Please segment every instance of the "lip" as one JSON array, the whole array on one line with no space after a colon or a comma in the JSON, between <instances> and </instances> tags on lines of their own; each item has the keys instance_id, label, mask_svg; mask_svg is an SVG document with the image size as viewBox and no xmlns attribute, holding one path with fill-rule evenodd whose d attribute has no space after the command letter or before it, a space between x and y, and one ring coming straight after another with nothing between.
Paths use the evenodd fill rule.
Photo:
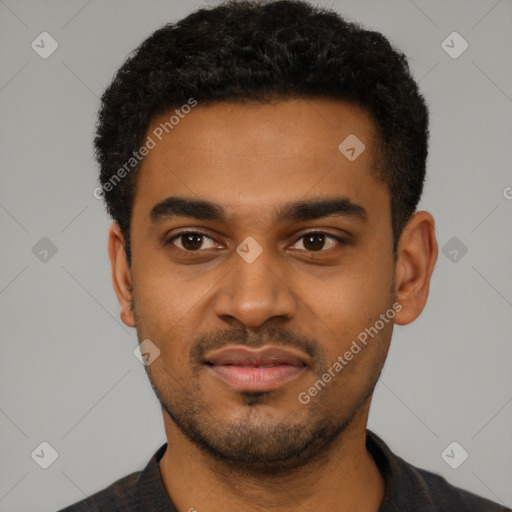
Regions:
<instances>
[{"instance_id":1,"label":"lip","mask_svg":"<svg viewBox=\"0 0 512 512\"><path fill-rule=\"evenodd\" d=\"M307 368L307 358L301 351L272 346L266 346L255 350L244 346L232 347L216 350L206 355L203 362L211 372L231 387L240 391L269 391L281 386L302 374Z\"/></svg>"}]
</instances>

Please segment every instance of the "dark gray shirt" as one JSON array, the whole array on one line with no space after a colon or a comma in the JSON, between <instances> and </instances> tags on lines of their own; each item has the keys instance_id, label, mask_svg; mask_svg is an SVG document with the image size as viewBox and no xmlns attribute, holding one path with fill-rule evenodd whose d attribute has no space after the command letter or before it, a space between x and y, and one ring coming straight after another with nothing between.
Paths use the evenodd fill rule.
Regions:
<instances>
[{"instance_id":1,"label":"dark gray shirt","mask_svg":"<svg viewBox=\"0 0 512 512\"><path fill-rule=\"evenodd\" d=\"M411 465L391 452L390 448L376 435L367 429L366 447L374 458L385 480L385 496L378 512L504 512L512 510L508 508L451 485L443 477ZM81 501L60 511L66 512L177 512L165 489L160 472L159 463L168 445L164 444L155 453L144 470L123 477L106 488Z\"/></svg>"}]
</instances>

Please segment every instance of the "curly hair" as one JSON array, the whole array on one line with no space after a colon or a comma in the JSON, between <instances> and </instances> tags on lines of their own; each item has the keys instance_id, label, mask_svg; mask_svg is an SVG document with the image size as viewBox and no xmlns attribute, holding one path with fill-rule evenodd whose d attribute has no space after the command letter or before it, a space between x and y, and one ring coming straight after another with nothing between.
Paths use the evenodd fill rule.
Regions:
<instances>
[{"instance_id":1,"label":"curly hair","mask_svg":"<svg viewBox=\"0 0 512 512\"><path fill-rule=\"evenodd\" d=\"M154 118L174 108L187 104L191 97L200 103L257 101L262 102L302 98L326 98L351 102L365 109L374 123L377 136L372 173L387 186L390 196L394 253L404 226L419 202L425 177L428 148L428 109L410 72L405 55L393 47L381 33L367 30L357 23L344 20L338 13L300 0L255 1L231 0L210 8L201 8L178 22L165 24L144 41L128 57L102 96L94 144L96 158L100 166L101 195L105 201L107 211L122 230L128 262L131 266L130 232L131 216L139 163L121 180L112 187L112 178L134 154L141 145Z\"/></svg>"}]
</instances>

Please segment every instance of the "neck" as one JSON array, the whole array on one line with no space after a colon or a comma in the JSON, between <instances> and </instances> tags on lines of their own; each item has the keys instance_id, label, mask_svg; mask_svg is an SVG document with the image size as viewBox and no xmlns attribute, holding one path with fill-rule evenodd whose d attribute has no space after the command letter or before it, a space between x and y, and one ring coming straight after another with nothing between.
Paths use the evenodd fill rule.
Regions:
<instances>
[{"instance_id":1,"label":"neck","mask_svg":"<svg viewBox=\"0 0 512 512\"><path fill-rule=\"evenodd\" d=\"M164 421L168 442L167 449L160 462L160 469L165 488L179 512L197 509L201 512L216 512L239 509L253 512L270 511L289 512L299 510L357 510L361 512L377 512L384 497L385 485L384 480L373 458L366 448L366 426L369 408L369 402L366 407L361 408L327 453L299 468L277 475L256 474L213 458L188 441L164 411Z\"/></svg>"}]
</instances>

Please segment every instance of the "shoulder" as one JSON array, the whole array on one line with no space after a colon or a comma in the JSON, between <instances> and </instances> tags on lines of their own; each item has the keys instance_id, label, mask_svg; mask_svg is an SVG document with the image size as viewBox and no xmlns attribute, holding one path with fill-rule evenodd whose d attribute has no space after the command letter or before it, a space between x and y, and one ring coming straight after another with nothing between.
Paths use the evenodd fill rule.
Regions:
<instances>
[{"instance_id":1,"label":"shoulder","mask_svg":"<svg viewBox=\"0 0 512 512\"><path fill-rule=\"evenodd\" d=\"M130 505L134 502L134 492L137 480L141 472L134 472L116 481L107 487L86 498L58 511L59 512L118 512L116 511L130 512L132 509Z\"/></svg>"},{"instance_id":2,"label":"shoulder","mask_svg":"<svg viewBox=\"0 0 512 512\"><path fill-rule=\"evenodd\" d=\"M426 470L411 466L423 481L427 489L431 499L437 510L446 512L454 510L468 512L503 512L510 511L511 509L470 492L464 489L455 486L449 483L444 477Z\"/></svg>"},{"instance_id":3,"label":"shoulder","mask_svg":"<svg viewBox=\"0 0 512 512\"><path fill-rule=\"evenodd\" d=\"M391 451L389 447L379 436L368 430L367 435L367 448L374 458L385 479L386 485L385 495L379 512L413 511L432 512L512 512L511 509L451 484L446 479L440 475L413 465Z\"/></svg>"},{"instance_id":4,"label":"shoulder","mask_svg":"<svg viewBox=\"0 0 512 512\"><path fill-rule=\"evenodd\" d=\"M155 452L143 470L133 472L117 480L107 487L57 512L135 512L143 510L166 510L176 512L165 490L161 477L159 466L159 462L166 450L167 442Z\"/></svg>"}]
</instances>

